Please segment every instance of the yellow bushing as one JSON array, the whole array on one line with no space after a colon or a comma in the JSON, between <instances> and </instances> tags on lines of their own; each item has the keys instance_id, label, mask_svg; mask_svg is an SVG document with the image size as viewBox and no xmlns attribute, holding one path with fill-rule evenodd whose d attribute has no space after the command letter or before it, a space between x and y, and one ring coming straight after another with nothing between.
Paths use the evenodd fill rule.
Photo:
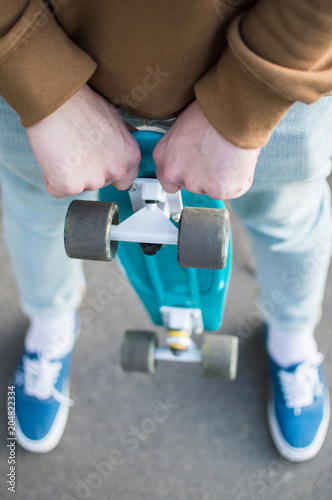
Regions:
<instances>
[{"instance_id":1,"label":"yellow bushing","mask_svg":"<svg viewBox=\"0 0 332 500\"><path fill-rule=\"evenodd\" d=\"M190 336L189 332L188 332L184 330L169 330L169 332L168 337L185 338L189 338ZM175 343L171 343L167 345L169 345L169 348L173 349L182 350L186 350L188 346L180 344Z\"/></svg>"}]
</instances>

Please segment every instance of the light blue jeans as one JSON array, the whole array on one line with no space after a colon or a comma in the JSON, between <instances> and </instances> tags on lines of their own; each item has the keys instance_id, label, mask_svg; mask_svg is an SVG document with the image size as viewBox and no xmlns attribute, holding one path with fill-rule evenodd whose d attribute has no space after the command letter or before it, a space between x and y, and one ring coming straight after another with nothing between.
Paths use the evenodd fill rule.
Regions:
<instances>
[{"instance_id":1,"label":"light blue jeans","mask_svg":"<svg viewBox=\"0 0 332 500\"><path fill-rule=\"evenodd\" d=\"M295 104L275 130L269 142L262 150L257 166L254 183L249 192L231 203L233 209L249 231L257 264L260 294L259 301L264 319L279 328L290 332L313 326L317 318L323 297L331 250L331 225L330 192L326 179L330 172L332 151L332 98L325 97L313 105ZM27 315L52 316L79 305L84 278L80 261L67 259L63 246L63 229L65 214L71 199L59 200L51 197L45 190L41 171L31 151L25 129L21 127L17 115L4 101L0 99L0 169L3 204L3 227L16 276L23 309ZM136 126L147 124L167 129L174 121L157 121L145 120L123 113L125 120ZM74 198L94 198L96 193L85 193Z\"/></svg>"},{"instance_id":2,"label":"light blue jeans","mask_svg":"<svg viewBox=\"0 0 332 500\"><path fill-rule=\"evenodd\" d=\"M3 232L13 267L19 292L22 309L29 316L55 316L69 310L77 308L81 302L85 284L81 261L68 259L64 249L64 222L67 209L73 198L59 199L54 198L47 193L41 170L30 147L26 131L20 124L19 117L1 97L0 99L0 177L3 217ZM96 197L96 193L86 192L74 198L91 199Z\"/></svg>"}]
</instances>

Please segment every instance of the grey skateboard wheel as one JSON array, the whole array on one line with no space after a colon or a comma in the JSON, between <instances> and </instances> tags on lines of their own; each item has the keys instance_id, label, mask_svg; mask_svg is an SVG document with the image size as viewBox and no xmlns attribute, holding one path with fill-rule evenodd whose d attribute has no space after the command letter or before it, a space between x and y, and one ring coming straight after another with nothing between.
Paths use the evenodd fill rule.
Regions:
<instances>
[{"instance_id":1,"label":"grey skateboard wheel","mask_svg":"<svg viewBox=\"0 0 332 500\"><path fill-rule=\"evenodd\" d=\"M202 349L202 375L208 377L219 377L230 380L234 380L236 378L238 357L238 338L234 336L230 335L206 334L204 338Z\"/></svg>"},{"instance_id":2,"label":"grey skateboard wheel","mask_svg":"<svg viewBox=\"0 0 332 500\"><path fill-rule=\"evenodd\" d=\"M178 258L179 264L183 267L218 269L222 269L226 267L229 238L229 212L225 209L216 209L187 207L183 209L179 225L178 248Z\"/></svg>"},{"instance_id":3,"label":"grey skateboard wheel","mask_svg":"<svg viewBox=\"0 0 332 500\"><path fill-rule=\"evenodd\" d=\"M82 200L74 200L70 205L67 212L65 223L65 247L67 255L72 258L105 261L109 261L115 258L118 242L114 241L110 242L111 232L111 224L119 224L120 220L118 207L115 203L109 202L86 201Z\"/></svg>"},{"instance_id":4,"label":"grey skateboard wheel","mask_svg":"<svg viewBox=\"0 0 332 500\"><path fill-rule=\"evenodd\" d=\"M154 331L138 331L134 330L132 331L126 331L123 339L121 351L121 360L122 368L126 371L137 371L141 372L154 373L155 369L155 365L154 352L157 345L157 337Z\"/></svg>"}]
</instances>

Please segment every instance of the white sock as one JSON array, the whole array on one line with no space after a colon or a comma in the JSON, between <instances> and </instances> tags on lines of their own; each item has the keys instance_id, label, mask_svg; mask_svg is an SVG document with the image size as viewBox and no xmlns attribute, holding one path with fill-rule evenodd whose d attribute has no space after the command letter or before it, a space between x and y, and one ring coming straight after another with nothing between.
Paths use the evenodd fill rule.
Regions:
<instances>
[{"instance_id":1,"label":"white sock","mask_svg":"<svg viewBox=\"0 0 332 500\"><path fill-rule=\"evenodd\" d=\"M270 325L268 329L267 349L271 357L276 363L284 368L306 361L314 355L318 350L317 344L314 335L314 329L312 328L298 332L286 333Z\"/></svg>"},{"instance_id":2,"label":"white sock","mask_svg":"<svg viewBox=\"0 0 332 500\"><path fill-rule=\"evenodd\" d=\"M34 317L30 318L30 325L25 338L25 347L28 352L36 352L41 353L48 359L58 359L63 357L72 350L75 342L76 324L76 311L71 311L59 316L52 318Z\"/></svg>"}]
</instances>

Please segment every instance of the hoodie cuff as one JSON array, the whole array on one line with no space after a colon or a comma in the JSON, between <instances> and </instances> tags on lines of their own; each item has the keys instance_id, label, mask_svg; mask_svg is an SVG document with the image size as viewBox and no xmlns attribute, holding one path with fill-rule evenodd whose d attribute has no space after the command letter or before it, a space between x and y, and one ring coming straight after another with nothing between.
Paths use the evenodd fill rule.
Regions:
<instances>
[{"instance_id":1,"label":"hoodie cuff","mask_svg":"<svg viewBox=\"0 0 332 500\"><path fill-rule=\"evenodd\" d=\"M298 100L309 104L317 100L330 90L332 78L332 70L328 68L320 71L301 71L277 65L262 58L250 50L243 41L240 32L240 24L243 16L239 16L232 22L228 34L228 46L223 53L220 59L195 85L196 98L204 114L217 131L227 139L242 148L252 149L261 147L267 143L273 130L290 107Z\"/></svg>"},{"instance_id":2,"label":"hoodie cuff","mask_svg":"<svg viewBox=\"0 0 332 500\"><path fill-rule=\"evenodd\" d=\"M97 66L90 56L72 42L57 23L53 15L44 3L37 0L32 0L29 4L22 17L6 35L0 39L0 94L19 115L23 126L28 127L38 122L56 110L85 84L93 74Z\"/></svg>"}]
</instances>

